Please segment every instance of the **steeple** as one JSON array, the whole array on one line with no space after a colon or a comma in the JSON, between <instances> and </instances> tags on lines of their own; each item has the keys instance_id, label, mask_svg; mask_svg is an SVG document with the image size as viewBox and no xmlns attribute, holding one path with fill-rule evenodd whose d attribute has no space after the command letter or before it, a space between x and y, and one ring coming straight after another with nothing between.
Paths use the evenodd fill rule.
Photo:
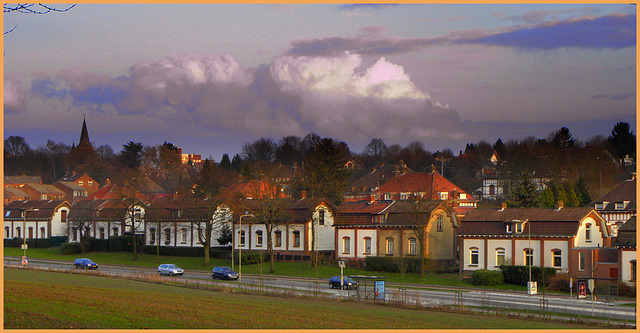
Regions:
<instances>
[{"instance_id":1,"label":"steeple","mask_svg":"<svg viewBox=\"0 0 640 333\"><path fill-rule=\"evenodd\" d=\"M83 119L83 125L80 140L78 146L78 148L92 148L89 138L86 123L86 119Z\"/></svg>"}]
</instances>

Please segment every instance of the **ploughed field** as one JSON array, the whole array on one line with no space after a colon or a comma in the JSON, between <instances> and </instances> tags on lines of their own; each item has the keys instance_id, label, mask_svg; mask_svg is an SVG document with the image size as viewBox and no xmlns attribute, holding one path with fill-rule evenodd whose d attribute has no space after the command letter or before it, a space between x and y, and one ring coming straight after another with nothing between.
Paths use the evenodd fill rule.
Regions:
<instances>
[{"instance_id":1,"label":"ploughed field","mask_svg":"<svg viewBox=\"0 0 640 333\"><path fill-rule=\"evenodd\" d=\"M110 329L323 329L468 329L476 328L499 329L589 328L585 325L533 321L515 318L453 313L420 309L405 309L379 305L331 300L254 295L222 291L201 290L175 286L89 275L40 271L21 269L4 269L4 328L9 329L69 329L73 328Z\"/></svg>"}]
</instances>

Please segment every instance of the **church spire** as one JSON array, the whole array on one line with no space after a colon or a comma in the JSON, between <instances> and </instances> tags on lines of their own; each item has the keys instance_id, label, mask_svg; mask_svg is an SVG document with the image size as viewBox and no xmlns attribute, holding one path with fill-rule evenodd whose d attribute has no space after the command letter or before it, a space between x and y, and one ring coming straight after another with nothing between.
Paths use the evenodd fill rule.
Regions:
<instances>
[{"instance_id":1,"label":"church spire","mask_svg":"<svg viewBox=\"0 0 640 333\"><path fill-rule=\"evenodd\" d=\"M86 119L83 119L83 125L80 140L78 146L78 148L92 148L89 138L86 123Z\"/></svg>"}]
</instances>

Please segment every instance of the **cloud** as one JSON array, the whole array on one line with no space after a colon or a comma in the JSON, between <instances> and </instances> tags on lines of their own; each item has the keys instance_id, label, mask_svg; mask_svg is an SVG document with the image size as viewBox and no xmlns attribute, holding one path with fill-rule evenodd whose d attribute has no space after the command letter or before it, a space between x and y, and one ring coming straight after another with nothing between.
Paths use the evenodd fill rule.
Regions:
<instances>
[{"instance_id":1,"label":"cloud","mask_svg":"<svg viewBox=\"0 0 640 333\"><path fill-rule=\"evenodd\" d=\"M618 100L623 100L627 99L632 98L636 95L635 92L626 92L628 93L614 94L603 94L591 96L592 99L599 99Z\"/></svg>"},{"instance_id":2,"label":"cloud","mask_svg":"<svg viewBox=\"0 0 640 333\"><path fill-rule=\"evenodd\" d=\"M399 5L397 4L375 4L371 3L373 4L349 4L341 5L337 7L339 10L343 10L350 11L348 10L367 9L384 9L391 8Z\"/></svg>"},{"instance_id":3,"label":"cloud","mask_svg":"<svg viewBox=\"0 0 640 333\"><path fill-rule=\"evenodd\" d=\"M636 45L636 15L614 14L599 17L585 16L563 20L541 22L549 13L550 12L533 12L524 18L527 22L540 22L532 25L519 25L497 29L482 29L455 31L446 35L430 38L406 38L383 36L381 27L368 27L361 29L361 35L354 37L327 37L308 39L298 39L291 42L287 54L295 56L307 55L338 56L346 52L367 55L388 55L419 51L431 46L448 44L455 45L474 44L509 47L530 51L557 49L567 47L587 49L620 48L632 47Z\"/></svg>"},{"instance_id":4,"label":"cloud","mask_svg":"<svg viewBox=\"0 0 640 333\"><path fill-rule=\"evenodd\" d=\"M26 92L21 86L21 82L17 79L10 75L5 73L4 82L4 108L5 112L17 112L23 109L26 105Z\"/></svg>"}]
</instances>

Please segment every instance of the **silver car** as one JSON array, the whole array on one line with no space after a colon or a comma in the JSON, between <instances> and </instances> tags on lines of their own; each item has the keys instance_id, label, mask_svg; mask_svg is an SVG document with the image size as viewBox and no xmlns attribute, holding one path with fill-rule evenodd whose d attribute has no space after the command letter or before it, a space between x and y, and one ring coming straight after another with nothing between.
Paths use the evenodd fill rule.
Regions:
<instances>
[{"instance_id":1,"label":"silver car","mask_svg":"<svg viewBox=\"0 0 640 333\"><path fill-rule=\"evenodd\" d=\"M179 267L174 264L161 264L158 268L158 274L161 275L167 275L171 276L176 275L183 275L184 271Z\"/></svg>"}]
</instances>

